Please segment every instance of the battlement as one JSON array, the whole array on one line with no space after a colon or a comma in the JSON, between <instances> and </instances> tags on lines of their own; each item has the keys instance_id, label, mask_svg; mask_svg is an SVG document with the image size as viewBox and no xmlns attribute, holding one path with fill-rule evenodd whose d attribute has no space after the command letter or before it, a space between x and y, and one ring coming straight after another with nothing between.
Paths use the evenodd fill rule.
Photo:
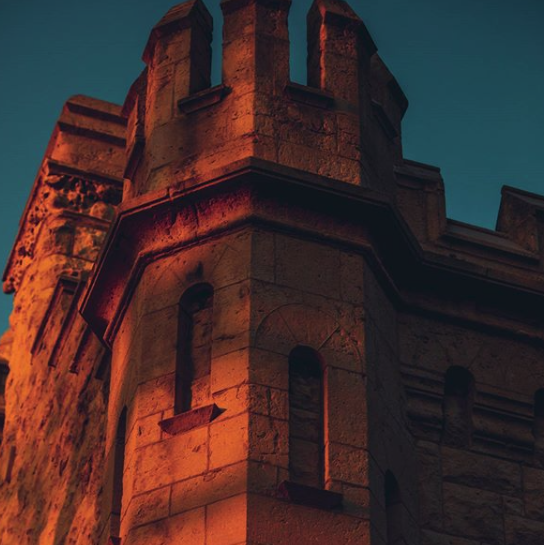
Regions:
<instances>
[{"instance_id":1,"label":"battlement","mask_svg":"<svg viewBox=\"0 0 544 545\"><path fill-rule=\"evenodd\" d=\"M288 16L290 0L223 0L220 5L223 12L222 81L220 87L210 88L212 18L201 0L192 0L171 9L153 29L143 55L147 68L132 88L122 110L128 119L128 168L125 174L130 181L125 198L185 182L196 183L211 167L227 169L229 164L248 157L257 157L297 169L394 194L394 178L391 164L401 160L401 120L408 104L399 86L375 51L376 47L363 22L344 0L316 0L308 13L308 86L295 85L290 82Z\"/></svg>"}]
</instances>

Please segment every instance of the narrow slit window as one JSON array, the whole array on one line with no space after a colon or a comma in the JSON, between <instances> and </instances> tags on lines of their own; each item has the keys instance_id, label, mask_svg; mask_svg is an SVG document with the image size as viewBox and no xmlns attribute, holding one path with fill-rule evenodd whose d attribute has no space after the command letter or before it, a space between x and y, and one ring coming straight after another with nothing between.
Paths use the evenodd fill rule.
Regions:
<instances>
[{"instance_id":1,"label":"narrow slit window","mask_svg":"<svg viewBox=\"0 0 544 545\"><path fill-rule=\"evenodd\" d=\"M114 448L113 486L112 497L112 505L110 529L110 536L120 538L120 530L122 510L123 494L123 477L125 461L126 430L127 424L127 410L125 406L120 416L118 423Z\"/></svg>"},{"instance_id":2,"label":"narrow slit window","mask_svg":"<svg viewBox=\"0 0 544 545\"><path fill-rule=\"evenodd\" d=\"M178 344L178 352L176 369L175 408L175 413L179 414L209 403L212 338L213 308L213 288L208 284L199 284L187 290L181 299L179 309Z\"/></svg>"},{"instance_id":3,"label":"narrow slit window","mask_svg":"<svg viewBox=\"0 0 544 545\"><path fill-rule=\"evenodd\" d=\"M535 455L542 460L544 460L544 388L535 391L534 402L534 414L533 425L534 447Z\"/></svg>"},{"instance_id":4,"label":"narrow slit window","mask_svg":"<svg viewBox=\"0 0 544 545\"><path fill-rule=\"evenodd\" d=\"M443 428L442 439L443 443L453 446L461 447L470 445L472 433L472 408L474 392L474 379L471 373L465 368L458 366L453 366L446 371L445 380L445 386L443 404Z\"/></svg>"},{"instance_id":5,"label":"narrow slit window","mask_svg":"<svg viewBox=\"0 0 544 545\"><path fill-rule=\"evenodd\" d=\"M6 409L5 411L6 403L5 394L7 379L9 372L9 366L5 360L0 360L0 444L2 443L5 421Z\"/></svg>"},{"instance_id":6,"label":"narrow slit window","mask_svg":"<svg viewBox=\"0 0 544 545\"><path fill-rule=\"evenodd\" d=\"M289 465L290 479L294 482L305 485L319 488L323 488L325 480L324 472L324 449L323 368L319 355L311 348L300 346L292 350L289 359Z\"/></svg>"},{"instance_id":7,"label":"narrow slit window","mask_svg":"<svg viewBox=\"0 0 544 545\"><path fill-rule=\"evenodd\" d=\"M400 491L398 483L394 475L388 470L385 475L385 495L386 523L387 545L392 545L404 543L402 533L402 504Z\"/></svg>"}]
</instances>

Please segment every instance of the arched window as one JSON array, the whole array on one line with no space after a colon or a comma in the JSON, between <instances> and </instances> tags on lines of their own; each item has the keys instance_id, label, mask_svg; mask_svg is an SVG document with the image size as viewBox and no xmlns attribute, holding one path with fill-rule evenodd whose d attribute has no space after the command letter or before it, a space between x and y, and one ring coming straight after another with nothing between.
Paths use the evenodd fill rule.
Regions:
<instances>
[{"instance_id":1,"label":"arched window","mask_svg":"<svg viewBox=\"0 0 544 545\"><path fill-rule=\"evenodd\" d=\"M385 500L386 522L386 541L387 545L392 545L404 543L402 540L402 507L400 491L396 477L388 470L385 475Z\"/></svg>"},{"instance_id":2,"label":"arched window","mask_svg":"<svg viewBox=\"0 0 544 545\"><path fill-rule=\"evenodd\" d=\"M178 414L209 403L212 336L213 306L213 288L208 284L198 284L187 290L181 299L179 307L178 348L175 388L175 413Z\"/></svg>"},{"instance_id":3,"label":"arched window","mask_svg":"<svg viewBox=\"0 0 544 545\"><path fill-rule=\"evenodd\" d=\"M118 423L114 447L113 487L112 494L112 504L110 528L110 535L113 537L120 537L120 526L122 510L123 488L123 479L125 456L127 417L127 409L124 407L119 418Z\"/></svg>"},{"instance_id":4,"label":"arched window","mask_svg":"<svg viewBox=\"0 0 544 545\"><path fill-rule=\"evenodd\" d=\"M534 416L533 425L534 447L535 455L544 461L544 388L535 391L534 402Z\"/></svg>"},{"instance_id":5,"label":"arched window","mask_svg":"<svg viewBox=\"0 0 544 545\"><path fill-rule=\"evenodd\" d=\"M458 366L453 366L448 369L445 376L445 387L443 405L443 426L442 441L446 444L453 446L466 446L470 445L472 430L472 408L474 392L474 379L471 373L465 368Z\"/></svg>"},{"instance_id":6,"label":"arched window","mask_svg":"<svg viewBox=\"0 0 544 545\"><path fill-rule=\"evenodd\" d=\"M290 479L297 483L320 488L324 487L324 449L323 368L321 360L317 352L311 348L300 346L292 350L289 357L289 465Z\"/></svg>"},{"instance_id":7,"label":"arched window","mask_svg":"<svg viewBox=\"0 0 544 545\"><path fill-rule=\"evenodd\" d=\"M0 443L2 442L4 425L5 423L5 391L7 379L9 372L9 367L6 361L0 359Z\"/></svg>"}]
</instances>

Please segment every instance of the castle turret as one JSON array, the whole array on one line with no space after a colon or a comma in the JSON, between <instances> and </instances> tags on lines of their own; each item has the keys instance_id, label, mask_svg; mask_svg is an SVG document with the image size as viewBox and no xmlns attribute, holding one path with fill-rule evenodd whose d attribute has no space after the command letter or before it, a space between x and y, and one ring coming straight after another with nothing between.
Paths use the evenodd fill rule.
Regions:
<instances>
[{"instance_id":1,"label":"castle turret","mask_svg":"<svg viewBox=\"0 0 544 545\"><path fill-rule=\"evenodd\" d=\"M286 543L299 538L300 525L315 538L326 535L327 542L370 538L370 494L365 354L366 344L363 278L368 275L362 255L349 247L363 243L365 230L346 219L358 213L353 191L369 191L385 203L395 199L392 159L399 156L400 111L391 96L391 77L381 63L377 69L371 61L377 50L360 19L344 1L317 0L309 13L309 86L289 81L288 0L223 0L223 81L210 88L211 17L200 0L174 7L153 29L143 57L148 66L131 89L123 110L128 119L126 187L121 208L84 302L83 315L112 349L112 379L107 436L110 500L104 534L134 545L149 535L193 537L192 543Z\"/></svg>"}]
</instances>

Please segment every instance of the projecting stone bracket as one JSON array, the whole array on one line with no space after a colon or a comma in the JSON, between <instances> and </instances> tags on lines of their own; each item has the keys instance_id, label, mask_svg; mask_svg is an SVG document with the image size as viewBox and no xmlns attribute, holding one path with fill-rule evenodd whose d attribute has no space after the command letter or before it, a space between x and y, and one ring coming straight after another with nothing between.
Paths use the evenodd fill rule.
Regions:
<instances>
[{"instance_id":1,"label":"projecting stone bracket","mask_svg":"<svg viewBox=\"0 0 544 545\"><path fill-rule=\"evenodd\" d=\"M159 425L164 432L170 435L175 435L186 432L194 428L208 424L224 412L224 409L220 409L216 404L212 404L181 413L169 418L163 420L159 422Z\"/></svg>"},{"instance_id":2,"label":"projecting stone bracket","mask_svg":"<svg viewBox=\"0 0 544 545\"><path fill-rule=\"evenodd\" d=\"M341 506L343 498L342 494L326 490L300 484L289 481L283 481L279 486L277 492L279 498L285 500L295 503L327 510L332 510Z\"/></svg>"}]
</instances>

